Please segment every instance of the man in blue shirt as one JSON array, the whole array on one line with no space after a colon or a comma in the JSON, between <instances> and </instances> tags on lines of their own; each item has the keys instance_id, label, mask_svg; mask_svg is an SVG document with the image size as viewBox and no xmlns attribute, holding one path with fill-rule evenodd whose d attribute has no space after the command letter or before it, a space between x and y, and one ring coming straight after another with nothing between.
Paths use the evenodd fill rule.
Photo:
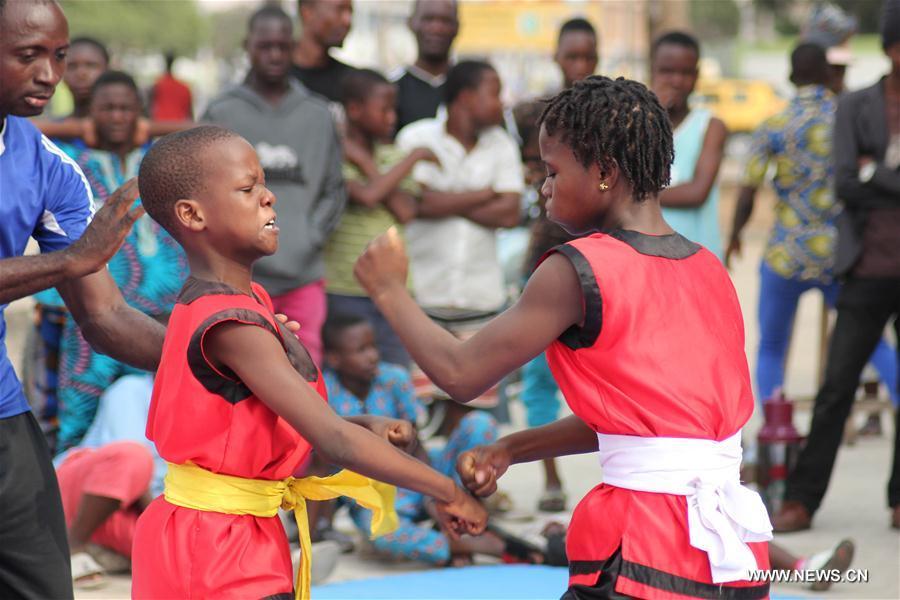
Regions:
<instances>
[{"instance_id":1,"label":"man in blue shirt","mask_svg":"<svg viewBox=\"0 0 900 600\"><path fill-rule=\"evenodd\" d=\"M68 24L57 3L45 1L18 2L0 1L0 126L0 341L5 341L5 322L1 316L6 303L55 285L85 336L94 347L132 365L149 370L157 368L165 329L158 323L127 305L104 266L117 249L143 209L132 207L138 191L134 181L115 193L91 221L92 196L82 171L24 118L42 113L63 73L68 45ZM0 348L0 597L71 598L72 590L68 545L57 482L43 436L28 406L7 355L4 342ZM43 253L38 256L22 256L29 236L37 240Z\"/></svg>"}]
</instances>

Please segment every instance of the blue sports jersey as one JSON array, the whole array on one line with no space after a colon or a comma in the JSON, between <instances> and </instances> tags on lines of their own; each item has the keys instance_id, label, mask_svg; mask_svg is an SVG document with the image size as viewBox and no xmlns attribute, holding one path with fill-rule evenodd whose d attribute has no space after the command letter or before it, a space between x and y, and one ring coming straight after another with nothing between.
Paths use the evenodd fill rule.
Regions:
<instances>
[{"instance_id":1,"label":"blue sports jersey","mask_svg":"<svg viewBox=\"0 0 900 600\"><path fill-rule=\"evenodd\" d=\"M91 218L93 199L89 184L78 165L44 136L26 119L7 115L0 131L0 259L20 256L24 253L29 237L33 237L44 253L63 249L81 236ZM6 327L3 312L7 305L0 305L0 419L26 412L29 408L21 387L8 357L5 341Z\"/></svg>"}]
</instances>

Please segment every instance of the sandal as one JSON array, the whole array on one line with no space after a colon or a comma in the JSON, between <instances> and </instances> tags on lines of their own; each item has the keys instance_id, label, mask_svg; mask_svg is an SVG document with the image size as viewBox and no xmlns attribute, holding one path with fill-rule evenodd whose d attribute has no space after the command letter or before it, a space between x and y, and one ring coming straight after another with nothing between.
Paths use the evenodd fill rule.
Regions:
<instances>
[{"instance_id":1,"label":"sandal","mask_svg":"<svg viewBox=\"0 0 900 600\"><path fill-rule=\"evenodd\" d=\"M71 565L73 584L75 588L85 590L97 589L106 585L107 581L104 570L91 555L83 551L75 553L71 557Z\"/></svg>"},{"instance_id":2,"label":"sandal","mask_svg":"<svg viewBox=\"0 0 900 600\"><path fill-rule=\"evenodd\" d=\"M567 498L565 492L561 489L547 489L541 496L538 503L538 510L544 512L562 512L566 510L566 504Z\"/></svg>"}]
</instances>

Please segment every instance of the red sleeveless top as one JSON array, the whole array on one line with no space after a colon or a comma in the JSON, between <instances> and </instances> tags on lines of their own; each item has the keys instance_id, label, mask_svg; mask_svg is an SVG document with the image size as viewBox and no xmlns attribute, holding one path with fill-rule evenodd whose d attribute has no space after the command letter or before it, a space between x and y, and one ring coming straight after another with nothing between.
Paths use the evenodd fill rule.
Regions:
<instances>
[{"instance_id":1,"label":"red sleeveless top","mask_svg":"<svg viewBox=\"0 0 900 600\"><path fill-rule=\"evenodd\" d=\"M295 336L274 319L271 299L262 287L253 283L253 297L225 285L189 278L171 314L153 392L146 433L164 459L175 464L190 462L213 472L246 478L279 480L294 475L303 465L313 448L285 421L258 399L233 373L218 371L206 358L205 335L213 326L230 321L261 327L279 339L296 370L327 401L324 379ZM293 581L288 542L278 516L272 518L198 511L169 504L161 495L140 515L134 540L132 597L138 598L184 598L193 597L248 598L292 593Z\"/></svg>"},{"instance_id":2,"label":"red sleeveless top","mask_svg":"<svg viewBox=\"0 0 900 600\"><path fill-rule=\"evenodd\" d=\"M714 254L679 235L653 236L621 230L608 234L594 234L553 249L568 258L575 268L583 290L585 322L567 331L546 350L549 366L572 411L598 433L651 437L673 437L724 440L740 430L752 414L754 404L744 346L743 320L737 296L726 270ZM641 597L683 597L707 593L712 580L707 555L689 545L685 499L681 496L632 491L600 484L584 498L574 512L567 540L572 585L593 585L614 556L620 573L615 587L620 593ZM768 564L766 544L750 544L760 563ZM601 480L599 465L596 472L585 475Z\"/></svg>"}]
</instances>

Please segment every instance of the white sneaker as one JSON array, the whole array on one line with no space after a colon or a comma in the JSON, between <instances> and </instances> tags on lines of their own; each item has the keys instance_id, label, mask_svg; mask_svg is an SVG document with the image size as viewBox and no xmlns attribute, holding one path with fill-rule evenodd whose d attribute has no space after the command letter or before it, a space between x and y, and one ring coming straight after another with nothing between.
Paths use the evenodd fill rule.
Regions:
<instances>
[{"instance_id":1,"label":"white sneaker","mask_svg":"<svg viewBox=\"0 0 900 600\"><path fill-rule=\"evenodd\" d=\"M340 543L326 539L326 541L312 543L311 585L317 585L325 581L331 574L334 570L341 553ZM295 572L299 569L300 563L301 550L298 546L291 551L291 557L293 568Z\"/></svg>"}]
</instances>

